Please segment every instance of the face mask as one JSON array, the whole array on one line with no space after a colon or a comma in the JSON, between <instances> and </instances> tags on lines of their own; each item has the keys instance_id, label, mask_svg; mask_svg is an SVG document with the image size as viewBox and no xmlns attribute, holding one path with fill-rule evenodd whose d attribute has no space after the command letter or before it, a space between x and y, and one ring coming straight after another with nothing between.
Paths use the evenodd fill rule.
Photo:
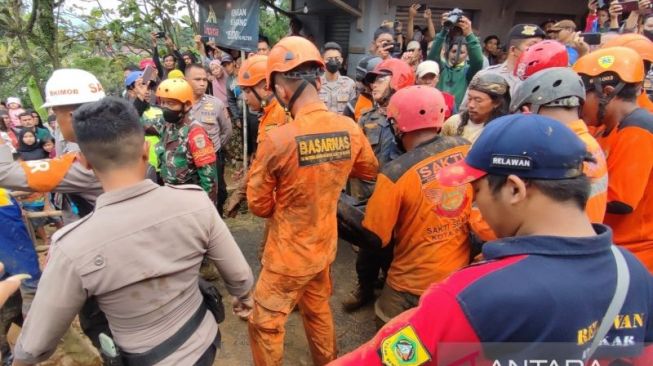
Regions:
<instances>
[{"instance_id":1,"label":"face mask","mask_svg":"<svg viewBox=\"0 0 653 366\"><path fill-rule=\"evenodd\" d=\"M336 73L340 68L342 64L339 62L335 60L329 60L326 64L326 68L328 72L332 73Z\"/></svg>"},{"instance_id":2,"label":"face mask","mask_svg":"<svg viewBox=\"0 0 653 366\"><path fill-rule=\"evenodd\" d=\"M653 31L649 30L644 30L643 33L643 35L647 37L649 40L653 41Z\"/></svg>"},{"instance_id":3,"label":"face mask","mask_svg":"<svg viewBox=\"0 0 653 366\"><path fill-rule=\"evenodd\" d=\"M165 121L171 123L175 124L179 122L183 117L185 112L181 111L174 111L168 108L163 108L163 117Z\"/></svg>"}]
</instances>

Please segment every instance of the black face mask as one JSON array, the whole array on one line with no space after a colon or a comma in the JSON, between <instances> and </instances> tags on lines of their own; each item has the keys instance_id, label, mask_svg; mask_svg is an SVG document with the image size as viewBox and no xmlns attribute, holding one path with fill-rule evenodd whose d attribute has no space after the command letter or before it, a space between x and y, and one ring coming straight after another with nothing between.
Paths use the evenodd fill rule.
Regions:
<instances>
[{"instance_id":1,"label":"black face mask","mask_svg":"<svg viewBox=\"0 0 653 366\"><path fill-rule=\"evenodd\" d=\"M643 33L643 35L647 37L649 40L653 41L653 31L648 30L644 30Z\"/></svg>"},{"instance_id":2,"label":"black face mask","mask_svg":"<svg viewBox=\"0 0 653 366\"><path fill-rule=\"evenodd\" d=\"M184 116L184 112L182 111L174 111L168 108L164 108L162 109L163 113L163 117L165 121L170 123L177 124Z\"/></svg>"},{"instance_id":3,"label":"black face mask","mask_svg":"<svg viewBox=\"0 0 653 366\"><path fill-rule=\"evenodd\" d=\"M329 60L326 64L326 68L328 72L332 73L336 73L341 68L342 64L339 62L335 60Z\"/></svg>"}]
</instances>

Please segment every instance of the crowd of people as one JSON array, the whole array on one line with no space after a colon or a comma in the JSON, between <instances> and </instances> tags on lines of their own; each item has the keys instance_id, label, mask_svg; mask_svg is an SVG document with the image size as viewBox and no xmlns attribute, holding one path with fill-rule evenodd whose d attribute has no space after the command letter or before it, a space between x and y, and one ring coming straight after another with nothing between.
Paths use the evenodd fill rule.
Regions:
<instances>
[{"instance_id":1,"label":"crowd of people","mask_svg":"<svg viewBox=\"0 0 653 366\"><path fill-rule=\"evenodd\" d=\"M653 226L653 80L653 18L650 0L642 0L626 15L620 2L589 1L585 30L599 38L590 42L571 19L514 25L503 42L493 35L480 41L469 18L456 8L434 22L430 8L412 4L405 33L401 22L385 22L374 32L369 51L348 78L344 49L333 41L319 48L301 33L301 22L294 21L289 35L274 44L261 35L256 52L243 57L197 35L195 49L182 53L166 34L151 33L153 56L125 69L123 96L107 96L95 75L80 69L56 69L46 84L43 115L23 107L19 98L8 97L0 110L0 269L8 279L0 283L0 324L0 349L3 365L34 365L49 358L75 317L107 365L212 365L220 349L224 304L217 288L199 276L202 266L215 266L225 284L232 312L246 322L254 365L282 365L284 358L285 323L296 308L300 310L314 365L446 365L482 351L485 360L600 360L626 365L653 365ZM331 268L340 237L356 247L356 280L341 306L349 313L373 303L379 332L370 341L339 359L333 315L329 303L333 287ZM224 220L246 210L267 220L259 254L261 270L256 277ZM43 272L22 215L26 212L63 212L31 218L31 226L50 247ZM245 155L251 167L236 174L230 195L224 171ZM10 349L4 337L11 321L23 325L14 349ZM425 29L413 24L420 11L427 22ZM49 239L45 227L51 223L58 229ZM169 51L164 56L157 47L161 39ZM542 350L547 343L563 344L559 348Z\"/></svg>"}]
</instances>

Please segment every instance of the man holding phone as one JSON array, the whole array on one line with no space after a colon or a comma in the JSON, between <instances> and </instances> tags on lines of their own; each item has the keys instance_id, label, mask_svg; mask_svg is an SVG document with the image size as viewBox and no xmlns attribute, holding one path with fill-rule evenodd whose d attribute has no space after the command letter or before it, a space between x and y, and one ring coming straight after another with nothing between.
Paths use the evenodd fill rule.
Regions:
<instances>
[{"instance_id":1,"label":"man holding phone","mask_svg":"<svg viewBox=\"0 0 653 366\"><path fill-rule=\"evenodd\" d=\"M576 24L571 20L566 19L558 22L552 27L551 32L555 35L555 39L566 46L568 52L570 65L574 64L578 58L590 52L589 45L582 39L580 32L576 32Z\"/></svg>"}]
</instances>

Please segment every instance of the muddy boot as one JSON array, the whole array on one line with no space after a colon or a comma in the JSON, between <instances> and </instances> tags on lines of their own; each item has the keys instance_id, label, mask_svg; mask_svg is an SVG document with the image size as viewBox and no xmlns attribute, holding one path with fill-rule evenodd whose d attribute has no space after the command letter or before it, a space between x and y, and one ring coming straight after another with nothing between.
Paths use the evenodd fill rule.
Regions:
<instances>
[{"instance_id":1,"label":"muddy boot","mask_svg":"<svg viewBox=\"0 0 653 366\"><path fill-rule=\"evenodd\" d=\"M358 286L342 301L343 309L347 312L353 312L370 303L374 301L374 293L373 289L363 289L360 285L356 285Z\"/></svg>"}]
</instances>

